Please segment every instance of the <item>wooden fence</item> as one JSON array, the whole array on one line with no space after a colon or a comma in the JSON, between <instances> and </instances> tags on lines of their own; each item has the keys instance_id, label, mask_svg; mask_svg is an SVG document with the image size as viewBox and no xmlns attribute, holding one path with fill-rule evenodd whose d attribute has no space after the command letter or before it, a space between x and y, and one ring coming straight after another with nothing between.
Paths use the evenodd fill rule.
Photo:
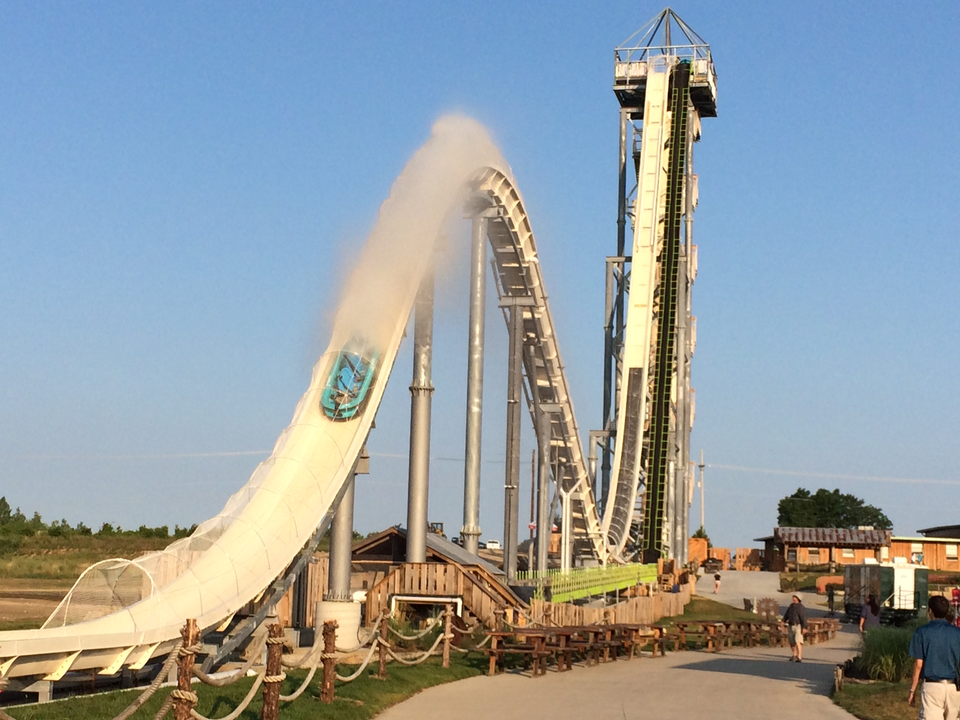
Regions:
<instances>
[{"instance_id":1,"label":"wooden fence","mask_svg":"<svg viewBox=\"0 0 960 720\"><path fill-rule=\"evenodd\" d=\"M542 617L546 609L550 607L552 624L559 626L579 626L610 622L653 624L662 618L681 615L691 596L691 584L682 585L679 593L660 592L650 596L633 598L609 607L590 607L561 603L551 603L538 600L531 601L530 616L536 620Z\"/></svg>"}]
</instances>

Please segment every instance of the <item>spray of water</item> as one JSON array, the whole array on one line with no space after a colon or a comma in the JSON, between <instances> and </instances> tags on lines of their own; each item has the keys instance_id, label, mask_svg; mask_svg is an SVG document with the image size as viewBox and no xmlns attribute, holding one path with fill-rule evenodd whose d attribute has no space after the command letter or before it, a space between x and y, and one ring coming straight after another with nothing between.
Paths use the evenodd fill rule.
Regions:
<instances>
[{"instance_id":1,"label":"spray of water","mask_svg":"<svg viewBox=\"0 0 960 720\"><path fill-rule=\"evenodd\" d=\"M431 137L414 155L394 182L389 197L381 206L377 221L345 286L334 324L334 344L343 343L353 338L361 338L378 345L385 343L396 322L396 309L418 284L424 271L431 264L434 246L451 213L459 210L465 196L469 179L482 167L493 167L506 172L508 167L482 124L464 116L449 115L441 118L433 125Z\"/></svg>"}]
</instances>

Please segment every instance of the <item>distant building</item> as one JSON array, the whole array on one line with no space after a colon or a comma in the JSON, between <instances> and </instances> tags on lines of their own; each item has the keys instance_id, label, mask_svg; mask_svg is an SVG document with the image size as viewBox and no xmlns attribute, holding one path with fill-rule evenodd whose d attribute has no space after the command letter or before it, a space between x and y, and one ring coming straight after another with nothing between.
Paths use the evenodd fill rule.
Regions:
<instances>
[{"instance_id":1,"label":"distant building","mask_svg":"<svg viewBox=\"0 0 960 720\"><path fill-rule=\"evenodd\" d=\"M960 548L960 532L951 537L943 536L912 537L906 536L895 536L891 538L891 543L888 552L890 559L899 557L911 562L924 565L932 570L943 571L960 571L960 558L958 558L958 548ZM955 528L960 531L960 526L945 526ZM887 552L882 559L887 560Z\"/></svg>"},{"instance_id":2,"label":"distant building","mask_svg":"<svg viewBox=\"0 0 960 720\"><path fill-rule=\"evenodd\" d=\"M861 564L867 559L885 562L901 558L910 563L921 564L935 571L960 571L960 526L943 526L919 531L924 537L904 536L893 536L890 531L870 529L807 528L777 527L773 535L754 539L765 544L760 554L761 569L772 571L834 568L851 564Z\"/></svg>"},{"instance_id":3,"label":"distant building","mask_svg":"<svg viewBox=\"0 0 960 720\"><path fill-rule=\"evenodd\" d=\"M917 530L920 535L930 538L960 538L960 525L946 525Z\"/></svg>"},{"instance_id":4,"label":"distant building","mask_svg":"<svg viewBox=\"0 0 960 720\"><path fill-rule=\"evenodd\" d=\"M755 542L764 542L764 548L762 556L763 569L773 571L796 570L807 567L834 567L841 565L862 563L867 559L882 560L882 550L889 548L892 534L889 530L862 529L776 527L773 535L755 539Z\"/></svg>"}]
</instances>

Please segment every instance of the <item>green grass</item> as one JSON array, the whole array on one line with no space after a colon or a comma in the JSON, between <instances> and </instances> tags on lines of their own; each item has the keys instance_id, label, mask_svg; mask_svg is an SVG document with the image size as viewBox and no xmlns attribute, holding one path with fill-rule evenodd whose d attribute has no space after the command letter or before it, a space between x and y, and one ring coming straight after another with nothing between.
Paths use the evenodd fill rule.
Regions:
<instances>
[{"instance_id":1,"label":"green grass","mask_svg":"<svg viewBox=\"0 0 960 720\"><path fill-rule=\"evenodd\" d=\"M682 615L662 618L657 624L672 625L677 622L706 621L712 620L723 621L757 621L758 615L704 597L694 596L686 606Z\"/></svg>"},{"instance_id":2,"label":"green grass","mask_svg":"<svg viewBox=\"0 0 960 720\"><path fill-rule=\"evenodd\" d=\"M43 620L10 620L8 621L0 621L0 632L7 631L37 629L43 624Z\"/></svg>"},{"instance_id":3,"label":"green grass","mask_svg":"<svg viewBox=\"0 0 960 720\"><path fill-rule=\"evenodd\" d=\"M917 707L909 707L906 701L909 691L909 681L895 683L880 682L869 684L845 684L843 690L833 695L833 701L846 711L863 720L914 720L917 716Z\"/></svg>"},{"instance_id":4,"label":"green grass","mask_svg":"<svg viewBox=\"0 0 960 720\"><path fill-rule=\"evenodd\" d=\"M781 592L817 592L816 582L819 577L828 576L837 574L838 573L822 572L780 572L780 588Z\"/></svg>"},{"instance_id":5,"label":"green grass","mask_svg":"<svg viewBox=\"0 0 960 720\"><path fill-rule=\"evenodd\" d=\"M134 536L82 536L56 537L40 534L23 538L16 552L0 556L0 578L54 579L58 580L75 579L89 566L101 560L117 557L130 559L149 551L163 549L172 542L173 538L145 538Z\"/></svg>"},{"instance_id":6,"label":"green grass","mask_svg":"<svg viewBox=\"0 0 960 720\"><path fill-rule=\"evenodd\" d=\"M310 688L293 703L280 703L280 717L289 720L367 720L393 705L429 687L483 674L486 663L486 658L476 655L451 658L451 668L443 669L440 658L433 658L416 667L405 667L393 662L387 667L387 679L381 680L371 675L377 671L375 661L365 674L352 683L337 683L335 702L325 705L319 700L320 672L315 676ZM130 704L142 691L121 691L68 699L48 704L5 708L17 720L73 720L77 718L112 718ZM253 679L246 679L226 688L213 688L197 684L193 686L199 697L197 711L208 717L221 717L234 709L250 688ZM150 718L156 713L170 689L159 690L133 717ZM282 692L287 695L296 689L305 676L303 671L292 671L284 682ZM247 720L260 718L261 698L259 694L240 717ZM356 669L341 665L338 670L341 675L347 675Z\"/></svg>"}]
</instances>

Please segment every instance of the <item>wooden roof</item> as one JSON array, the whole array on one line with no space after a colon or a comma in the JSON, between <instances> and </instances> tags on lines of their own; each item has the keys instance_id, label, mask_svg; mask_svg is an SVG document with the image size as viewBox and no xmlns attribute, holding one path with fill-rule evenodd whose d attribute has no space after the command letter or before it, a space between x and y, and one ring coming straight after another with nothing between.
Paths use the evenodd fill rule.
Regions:
<instances>
[{"instance_id":1,"label":"wooden roof","mask_svg":"<svg viewBox=\"0 0 960 720\"><path fill-rule=\"evenodd\" d=\"M774 530L775 541L786 545L860 548L876 548L889 545L892 533L888 530L866 530L842 528L813 528L779 527Z\"/></svg>"},{"instance_id":2,"label":"wooden roof","mask_svg":"<svg viewBox=\"0 0 960 720\"><path fill-rule=\"evenodd\" d=\"M392 527L353 544L353 562L378 562L401 563L405 561L406 551L406 532L404 528ZM433 533L428 533L426 537L426 558L428 562L439 562L456 564L462 566L479 566L496 576L503 576L504 572L494 564Z\"/></svg>"}]
</instances>

